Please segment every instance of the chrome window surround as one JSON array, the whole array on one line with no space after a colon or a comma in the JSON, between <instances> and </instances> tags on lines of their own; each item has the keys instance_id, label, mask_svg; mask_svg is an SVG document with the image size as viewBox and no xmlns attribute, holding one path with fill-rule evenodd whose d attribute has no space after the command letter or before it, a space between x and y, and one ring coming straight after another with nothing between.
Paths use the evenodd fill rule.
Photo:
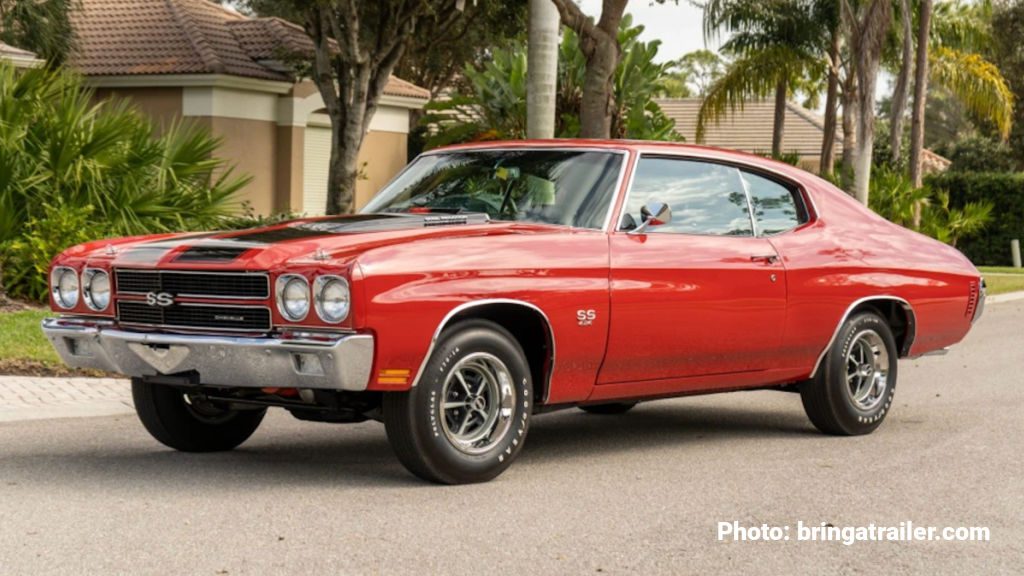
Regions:
<instances>
[{"instance_id":1,"label":"chrome window surround","mask_svg":"<svg viewBox=\"0 0 1024 576\"><path fill-rule=\"evenodd\" d=\"M428 349L411 385L413 387L418 385L434 352L440 336L444 329L455 316L467 310L478 307L499 304L506 304L524 307L540 314L546 325L551 341L551 361L544 387L543 403L546 403L550 392L550 384L554 371L557 355L556 337L549 318L546 313L534 304L520 300L510 299L485 299L471 301L460 304L448 312L441 321L433 333Z\"/></svg>"},{"instance_id":2,"label":"chrome window surround","mask_svg":"<svg viewBox=\"0 0 1024 576\"><path fill-rule=\"evenodd\" d=\"M98 312L103 312L109 309L114 299L114 294L113 279L110 273L104 270L97 268L86 267L82 274L80 284L80 289L82 293L82 298L89 309ZM103 274L107 275L110 292L107 305L101 308L95 307L92 301L91 294L91 285L93 278L98 274Z\"/></svg>"},{"instance_id":3,"label":"chrome window surround","mask_svg":"<svg viewBox=\"0 0 1024 576\"><path fill-rule=\"evenodd\" d=\"M284 319L291 322L302 322L308 317L310 309L313 307L312 296L310 289L310 283L305 277L297 274L283 274L276 279L275 286L275 298L278 310ZM283 293L286 285L293 280L300 280L305 284L308 302L309 306L304 314L298 318L293 317L287 312L283 302Z\"/></svg>"},{"instance_id":4,"label":"chrome window surround","mask_svg":"<svg viewBox=\"0 0 1024 576\"><path fill-rule=\"evenodd\" d=\"M53 269L50 274L50 289L51 297L58 307L67 310L75 308L81 299L82 281L76 270L67 266L58 266ZM67 305L60 296L59 283L60 278L66 272L70 272L75 275L78 283L77 295L74 303Z\"/></svg>"},{"instance_id":5,"label":"chrome window surround","mask_svg":"<svg viewBox=\"0 0 1024 576\"><path fill-rule=\"evenodd\" d=\"M351 287L347 279L341 276L335 275L320 275L315 278L313 285L313 297L317 316L324 322L330 324L338 324L345 321L350 316L352 304L351 297ZM336 320L328 319L323 312L322 291L329 281L337 281L344 285L349 296L348 301L348 305L345 314L340 318Z\"/></svg>"},{"instance_id":6,"label":"chrome window surround","mask_svg":"<svg viewBox=\"0 0 1024 576\"><path fill-rule=\"evenodd\" d=\"M717 164L732 167L741 172L745 171L769 175L771 179L784 183L793 191L799 194L804 203L807 214L807 221L794 228L770 235L762 235L757 233L757 227L751 210L750 217L753 225L754 237L767 238L782 235L813 222L820 218L820 214L813 196L805 186L796 182L789 176L773 169L757 165L748 165L732 159L722 158L712 154L702 154L690 148L683 152L677 152L667 149L663 151L638 153L633 161L631 174L625 190L625 195L614 228L608 229L608 232L626 232L619 229L635 182L638 166L641 159L646 156ZM749 207L751 203L748 187L744 181L744 189ZM696 236L719 236L707 234L689 234L677 232L672 234Z\"/></svg>"},{"instance_id":7,"label":"chrome window surround","mask_svg":"<svg viewBox=\"0 0 1024 576\"><path fill-rule=\"evenodd\" d=\"M408 164L380 190L388 188L392 183L396 181L421 157L460 152L483 152L494 151L498 152L521 151L547 151L556 150L611 153L619 155L623 157L609 207L603 225L599 228L581 228L570 226L570 228L581 230L608 231L615 215L614 213L620 197L623 193L623 183L627 168L635 164L635 160L631 160L631 151L624 148L608 148L589 146L568 146L555 143L549 146L497 147L467 147L454 150L441 149L424 152ZM500 222L503 220L492 220L492 222Z\"/></svg>"}]
</instances>

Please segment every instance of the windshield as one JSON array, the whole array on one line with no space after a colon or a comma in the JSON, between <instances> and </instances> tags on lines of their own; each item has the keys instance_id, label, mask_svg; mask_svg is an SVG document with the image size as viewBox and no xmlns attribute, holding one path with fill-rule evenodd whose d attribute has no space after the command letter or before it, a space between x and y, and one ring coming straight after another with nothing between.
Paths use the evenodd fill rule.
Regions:
<instances>
[{"instance_id":1,"label":"windshield","mask_svg":"<svg viewBox=\"0 0 1024 576\"><path fill-rule=\"evenodd\" d=\"M363 209L363 213L385 212L426 213L485 213L495 220L534 222L595 229L603 228L625 156L614 151L531 150L485 150L448 152L421 156L393 182L386 187Z\"/></svg>"}]
</instances>

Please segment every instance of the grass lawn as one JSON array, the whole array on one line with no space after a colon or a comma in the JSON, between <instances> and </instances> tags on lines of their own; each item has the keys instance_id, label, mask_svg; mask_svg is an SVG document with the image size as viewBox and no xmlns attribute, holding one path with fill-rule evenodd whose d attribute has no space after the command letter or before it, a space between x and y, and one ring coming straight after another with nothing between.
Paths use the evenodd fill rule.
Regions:
<instances>
[{"instance_id":1,"label":"grass lawn","mask_svg":"<svg viewBox=\"0 0 1024 576\"><path fill-rule=\"evenodd\" d=\"M63 365L40 329L40 320L53 313L42 309L30 309L11 312L0 312L0 374L67 374L71 372Z\"/></svg>"},{"instance_id":2,"label":"grass lawn","mask_svg":"<svg viewBox=\"0 0 1024 576\"><path fill-rule=\"evenodd\" d=\"M1024 275L1024 268L1002 267L989 267L983 266L978 269L984 274L1013 274Z\"/></svg>"},{"instance_id":3,"label":"grass lawn","mask_svg":"<svg viewBox=\"0 0 1024 576\"><path fill-rule=\"evenodd\" d=\"M1008 267L980 267L979 269L985 276L988 294L992 295L1018 291L1024 291L1024 269Z\"/></svg>"}]
</instances>

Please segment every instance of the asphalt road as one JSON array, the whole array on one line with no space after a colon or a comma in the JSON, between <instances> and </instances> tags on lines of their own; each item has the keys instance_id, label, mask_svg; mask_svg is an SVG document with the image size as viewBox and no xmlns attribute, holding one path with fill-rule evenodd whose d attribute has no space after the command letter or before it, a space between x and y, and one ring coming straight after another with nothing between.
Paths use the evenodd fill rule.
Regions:
<instances>
[{"instance_id":1,"label":"asphalt road","mask_svg":"<svg viewBox=\"0 0 1024 576\"><path fill-rule=\"evenodd\" d=\"M0 423L0 574L425 574L729 573L734 574L1021 574L1024 564L1024 302L990 305L980 326L950 355L903 362L894 411L874 435L856 438L828 438L811 429L795 394L751 392L649 403L619 417L590 416L574 410L536 418L525 451L509 472L490 484L462 487L427 486L408 475L391 455L382 426L372 423L346 427L300 423L281 412L272 414L250 442L232 454L180 455L155 444L132 416ZM720 521L754 525L883 525L988 526L990 542L779 542L717 541Z\"/></svg>"}]
</instances>

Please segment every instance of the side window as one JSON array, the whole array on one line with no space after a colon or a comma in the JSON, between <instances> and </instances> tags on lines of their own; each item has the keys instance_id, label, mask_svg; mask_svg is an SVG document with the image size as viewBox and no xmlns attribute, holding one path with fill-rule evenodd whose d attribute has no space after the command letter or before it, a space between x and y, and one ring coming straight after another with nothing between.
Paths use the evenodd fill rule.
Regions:
<instances>
[{"instance_id":1,"label":"side window","mask_svg":"<svg viewBox=\"0 0 1024 576\"><path fill-rule=\"evenodd\" d=\"M665 202L672 208L672 219L670 223L650 229L650 233L675 233L734 236L751 236L753 231L743 182L737 169L723 165L690 160L650 157L641 157L629 196L623 223L625 229L631 219L639 225L641 208L649 202Z\"/></svg>"},{"instance_id":2,"label":"side window","mask_svg":"<svg viewBox=\"0 0 1024 576\"><path fill-rule=\"evenodd\" d=\"M759 235L768 235L777 234L794 228L807 221L807 215L802 204L798 202L793 190L776 182L749 172L742 172L742 177L749 192Z\"/></svg>"}]
</instances>

